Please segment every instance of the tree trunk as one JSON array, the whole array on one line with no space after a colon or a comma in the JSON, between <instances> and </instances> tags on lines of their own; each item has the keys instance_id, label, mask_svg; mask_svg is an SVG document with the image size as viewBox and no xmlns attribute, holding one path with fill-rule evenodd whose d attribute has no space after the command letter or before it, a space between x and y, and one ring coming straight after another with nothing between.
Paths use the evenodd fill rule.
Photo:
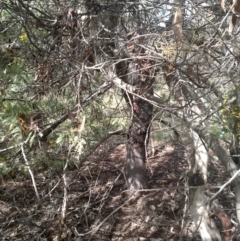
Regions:
<instances>
[{"instance_id":1,"label":"tree trunk","mask_svg":"<svg viewBox=\"0 0 240 241\"><path fill-rule=\"evenodd\" d=\"M204 191L205 193L205 186L207 182L207 175L208 153L203 141L200 138L198 134L193 130L191 130L191 137L193 145L193 154L191 162L191 170L189 174L189 214L192 218L199 233L203 241L220 241L222 240L219 232L213 220L210 219L209 214L209 206L205 204ZM196 96L189 90L187 85L183 82L179 81L179 76L177 71L172 71L169 64L162 67L165 74L166 83L173 94L174 98L182 107L183 115L189 119L189 123L193 120L197 123L201 123L201 116L202 112L201 103L200 99ZM174 54L171 57L170 62L174 64L177 61L178 49L177 47ZM181 43L179 41L179 32L175 31L175 35L178 47ZM178 16L178 12L181 8L177 8L174 19L179 19L175 16ZM176 24L182 24L178 21L173 23L173 29L175 26L176 29Z\"/></svg>"},{"instance_id":2,"label":"tree trunk","mask_svg":"<svg viewBox=\"0 0 240 241\"><path fill-rule=\"evenodd\" d=\"M156 72L154 66L154 61L147 58L137 58L140 56L144 56L145 49L139 46L137 46L144 42L144 37L140 37L137 32L135 32L132 40L136 45L132 45L131 51L124 47L123 45L119 54L123 60L116 63L116 75L125 83L132 86L132 90L126 88L123 92L126 102L131 109L132 117L132 122L128 134L127 150L126 159L125 170L127 185L130 190L138 190L147 188L148 184L145 165L146 157L146 150L148 142L149 130L151 123L153 107L145 97L144 95L153 96L153 89L152 85L155 80Z\"/></svg>"},{"instance_id":3,"label":"tree trunk","mask_svg":"<svg viewBox=\"0 0 240 241\"><path fill-rule=\"evenodd\" d=\"M191 189L191 195L193 195L193 199L190 202L190 208L191 216L193 219L195 225L198 230L201 237L202 241L220 241L222 240L219 232L216 226L214 221L209 218L209 214L208 211L209 211L205 206L201 206L204 204L204 192L205 188L203 186L201 187L197 187L195 190Z\"/></svg>"},{"instance_id":4,"label":"tree trunk","mask_svg":"<svg viewBox=\"0 0 240 241\"><path fill-rule=\"evenodd\" d=\"M194 129L199 135L205 141L208 146L214 153L219 159L225 167L228 172L229 172L230 176L232 176L237 173L238 169L238 168L229 155L221 146L216 138L212 135L205 129L194 128ZM235 191L236 207L236 211L238 220L240 223L240 175L238 175L234 181L235 185Z\"/></svg>"},{"instance_id":5,"label":"tree trunk","mask_svg":"<svg viewBox=\"0 0 240 241\"><path fill-rule=\"evenodd\" d=\"M189 180L189 208L190 214L193 219L194 223L198 230L203 241L220 241L222 240L219 232L216 226L214 221L209 218L209 205L206 205L205 202L206 201L204 195L205 190L205 186L207 182L207 176L208 154L205 145L196 132L192 130L192 136L194 152L194 155L192 159L190 175Z\"/></svg>"},{"instance_id":6,"label":"tree trunk","mask_svg":"<svg viewBox=\"0 0 240 241\"><path fill-rule=\"evenodd\" d=\"M126 172L126 176L128 187L130 190L147 188L148 184L146 172L145 162L146 158L146 148L148 141L149 129L151 122L153 107L150 103L142 99L136 99L133 103L133 117L132 124L129 131L129 136L127 146L126 166L125 168Z\"/></svg>"}]
</instances>

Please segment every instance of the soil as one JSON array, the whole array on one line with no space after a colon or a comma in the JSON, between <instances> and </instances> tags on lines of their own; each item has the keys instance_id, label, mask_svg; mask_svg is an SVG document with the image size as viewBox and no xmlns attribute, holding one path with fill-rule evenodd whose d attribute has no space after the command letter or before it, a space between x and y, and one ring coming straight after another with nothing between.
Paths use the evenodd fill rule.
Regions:
<instances>
[{"instance_id":1,"label":"soil","mask_svg":"<svg viewBox=\"0 0 240 241\"><path fill-rule=\"evenodd\" d=\"M98 149L91 155L81 168L65 171L65 186L62 172L47 176L40 173L35 175L37 187L41 200L40 205L37 201L32 182L30 178L20 177L11 180L2 180L0 187L0 240L51 241L63 240L70 241L100 240L127 241L150 241L201 240L195 227L188 215L188 202L187 183L189 167L187 150L179 144L169 142L156 147L156 154L148 159L146 163L149 179L149 189L133 194L126 190L124 175L124 162L126 154L125 145L120 145L110 150L106 150L105 146ZM232 221L234 240L240 240L240 236L238 233L232 186L228 186L212 203L213 208L221 208L226 212ZM217 186L222 185L229 177L220 162L212 158L209 164L209 183L206 193L206 198L210 197L218 190ZM217 224L221 230L221 224L216 217Z\"/></svg>"}]
</instances>

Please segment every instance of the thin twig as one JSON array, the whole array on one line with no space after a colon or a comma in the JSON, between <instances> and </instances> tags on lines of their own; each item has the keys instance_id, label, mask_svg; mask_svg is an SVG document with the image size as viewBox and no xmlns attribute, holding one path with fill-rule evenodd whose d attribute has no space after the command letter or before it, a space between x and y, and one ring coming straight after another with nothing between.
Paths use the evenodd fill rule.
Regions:
<instances>
[{"instance_id":1,"label":"thin twig","mask_svg":"<svg viewBox=\"0 0 240 241\"><path fill-rule=\"evenodd\" d=\"M132 196L121 205L112 212L98 225L92 230L88 232L83 234L79 234L76 228L75 229L75 233L79 236L84 236L92 233L92 235L97 232L102 225L115 213L130 201L134 196L133 194Z\"/></svg>"},{"instance_id":2,"label":"thin twig","mask_svg":"<svg viewBox=\"0 0 240 241\"><path fill-rule=\"evenodd\" d=\"M64 189L64 195L62 207L62 223L63 225L66 216L66 212L67 200L67 185L66 174L66 170L68 166L69 160L69 158L67 158L65 165L63 169L63 173Z\"/></svg>"},{"instance_id":3,"label":"thin twig","mask_svg":"<svg viewBox=\"0 0 240 241\"><path fill-rule=\"evenodd\" d=\"M37 200L40 205L41 201L37 188L33 172L31 169L31 168L27 159L24 151L24 147L22 143L21 146L22 155L24 159L26 165L30 174L32 181L35 192L37 199Z\"/></svg>"}]
</instances>

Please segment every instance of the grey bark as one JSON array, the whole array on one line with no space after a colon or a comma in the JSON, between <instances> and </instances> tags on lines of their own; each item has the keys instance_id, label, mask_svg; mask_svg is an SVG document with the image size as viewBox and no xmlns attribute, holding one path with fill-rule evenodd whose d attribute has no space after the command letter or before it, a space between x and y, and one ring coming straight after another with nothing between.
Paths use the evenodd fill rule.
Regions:
<instances>
[{"instance_id":1,"label":"grey bark","mask_svg":"<svg viewBox=\"0 0 240 241\"><path fill-rule=\"evenodd\" d=\"M208 157L208 153L205 144L201 138L199 137L198 133L193 130L192 131L191 137L192 135L194 153L190 175L189 182L189 186L191 186L189 190L189 206L190 216L192 217L196 227L198 227L199 232L201 237L203 241L220 241L222 240L219 232L216 226L214 221L209 218L209 210L210 208L208 204L207 206L204 194L205 190L205 186L207 183L207 173Z\"/></svg>"},{"instance_id":2,"label":"grey bark","mask_svg":"<svg viewBox=\"0 0 240 241\"><path fill-rule=\"evenodd\" d=\"M238 171L238 167L237 166L233 161L229 154L223 149L219 143L218 139L209 133L208 132L205 128L199 128L195 127L194 129L204 141L205 141L209 148L211 148L214 153L219 159L225 167L229 174L232 176ZM236 209L237 216L239 223L240 221L240 177L239 174L235 180L235 191Z\"/></svg>"}]
</instances>

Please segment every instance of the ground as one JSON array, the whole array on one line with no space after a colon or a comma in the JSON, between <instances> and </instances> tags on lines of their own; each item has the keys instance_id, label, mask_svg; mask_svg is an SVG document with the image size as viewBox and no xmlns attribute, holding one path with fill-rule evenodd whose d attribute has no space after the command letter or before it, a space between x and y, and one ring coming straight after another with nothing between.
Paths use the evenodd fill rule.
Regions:
<instances>
[{"instance_id":1,"label":"ground","mask_svg":"<svg viewBox=\"0 0 240 241\"><path fill-rule=\"evenodd\" d=\"M138 193L133 196L126 189L124 177L124 162L126 154L125 145L120 145L114 148L107 149L106 145L98 148L88 159L81 168L67 170L65 174L67 185L65 189L61 171L50 175L36 174L37 188L42 200L41 205L37 201L31 179L24 177L2 180L0 187L0 239L4 240L55 241L59 240L74 241L96 240L131 241L155 241L200 240L198 233L187 213L188 194L186 189L189 166L189 154L185 147L179 144L171 142L156 146L156 154L149 158L146 163L149 179L149 189ZM219 161L213 157L209 164L209 185L206 192L206 197L210 197L219 189L215 187L223 184L229 177ZM229 185L212 204L213 208L223 208L232 220L235 240L239 240L234 209L234 199L231 187ZM65 219L62 218L64 207L64 201L66 201ZM220 222L216 220L217 224L221 227ZM64 191L67 198L64 200Z\"/></svg>"}]
</instances>

